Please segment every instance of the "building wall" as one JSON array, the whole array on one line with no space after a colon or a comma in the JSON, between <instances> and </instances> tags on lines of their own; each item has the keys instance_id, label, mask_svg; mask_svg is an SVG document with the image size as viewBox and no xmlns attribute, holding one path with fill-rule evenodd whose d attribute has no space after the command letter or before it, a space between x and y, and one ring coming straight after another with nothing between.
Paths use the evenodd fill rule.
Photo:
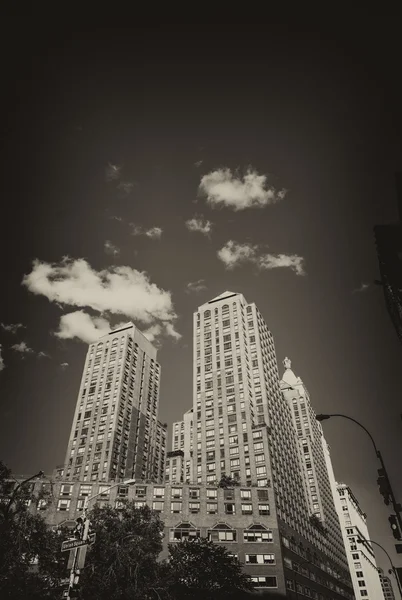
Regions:
<instances>
[{"instance_id":1,"label":"building wall","mask_svg":"<svg viewBox=\"0 0 402 600\"><path fill-rule=\"evenodd\" d=\"M356 597L368 600L383 600L384 597L374 552L372 547L368 540L370 539L366 516L361 509L356 498L349 487L344 484L338 484L336 489L337 495L336 504L340 519L342 523L342 529L351 575ZM357 543L357 539L361 539L365 541L364 543Z\"/></svg>"},{"instance_id":2,"label":"building wall","mask_svg":"<svg viewBox=\"0 0 402 600\"><path fill-rule=\"evenodd\" d=\"M382 572L380 575L380 579L383 595L385 600L395 600L395 596L393 590L391 581L389 577L384 575Z\"/></svg>"},{"instance_id":3,"label":"building wall","mask_svg":"<svg viewBox=\"0 0 402 600\"><path fill-rule=\"evenodd\" d=\"M134 477L143 479L162 480L161 474L164 470L166 431L157 421L159 405L160 367L156 360L157 350L132 323L112 332L89 346L84 368L62 476L70 480L105 481Z\"/></svg>"},{"instance_id":4,"label":"building wall","mask_svg":"<svg viewBox=\"0 0 402 600\"><path fill-rule=\"evenodd\" d=\"M164 485L141 482L131 485L98 482L94 483L63 481L57 481L52 484L37 482L34 490L37 494L43 485L53 492L48 501L39 507L31 506L31 511L41 513L51 527L77 518L81 513L85 498L100 494L96 500L100 506L110 505L120 508L124 500L133 500L137 508L147 505L158 512L164 524L163 550L160 555L161 560L168 557L168 544L177 543L182 539L201 536L211 538L215 543L224 545L231 554L235 555L242 565L245 572L253 578L256 585L268 590L275 589L293 599L296 594L286 585L290 581L297 581L299 598L306 597L318 600L337 600L348 596L342 583L329 571L325 554L315 551L310 555L303 550L295 540L291 528L285 531L278 524L278 519L269 503L270 488L240 486L230 489L224 489L203 485ZM94 499L88 506L93 507ZM116 486L109 490L110 485Z\"/></svg>"}]
</instances>

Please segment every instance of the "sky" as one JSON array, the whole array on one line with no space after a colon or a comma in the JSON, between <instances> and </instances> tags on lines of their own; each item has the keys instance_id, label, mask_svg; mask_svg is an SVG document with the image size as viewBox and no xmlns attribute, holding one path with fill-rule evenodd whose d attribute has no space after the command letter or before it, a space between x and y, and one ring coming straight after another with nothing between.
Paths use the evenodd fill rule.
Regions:
<instances>
[{"instance_id":1,"label":"sky","mask_svg":"<svg viewBox=\"0 0 402 600\"><path fill-rule=\"evenodd\" d=\"M132 320L158 345L161 368L160 419L170 425L192 406L192 317L198 306L227 290L243 293L248 302L256 302L274 336L281 373L284 356L291 358L293 371L304 380L317 412L344 413L361 421L370 430L382 452L398 499L402 499L400 462L402 432L400 379L402 350L387 313L382 292L373 282L379 275L372 226L398 219L394 173L402 169L398 36L391 20L317 28L285 24L257 25L146 25L136 28L99 28L57 23L51 31L13 16L3 37L2 159L2 274L0 304L0 457L17 473L29 475L41 469L50 473L64 458L88 342L117 324ZM368 515L371 538L384 545L398 564L384 506L376 485L376 460L366 434L343 419L323 423L338 480L349 484ZM378 551L379 565L389 567Z\"/></svg>"}]
</instances>

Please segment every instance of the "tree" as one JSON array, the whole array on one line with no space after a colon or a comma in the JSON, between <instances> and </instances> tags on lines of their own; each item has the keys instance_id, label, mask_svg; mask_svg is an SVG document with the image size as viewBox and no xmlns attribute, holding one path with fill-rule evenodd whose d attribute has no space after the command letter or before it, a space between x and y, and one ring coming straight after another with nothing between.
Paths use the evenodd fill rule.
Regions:
<instances>
[{"instance_id":1,"label":"tree","mask_svg":"<svg viewBox=\"0 0 402 600\"><path fill-rule=\"evenodd\" d=\"M238 597L240 593L253 590L252 583L247 575L243 573L241 565L235 558L231 557L226 548L204 538L199 538L194 540L186 540L179 543L169 545L169 558L168 565L165 565L165 576L168 581L167 586L172 597L176 600L193 599L214 600Z\"/></svg>"},{"instance_id":2,"label":"tree","mask_svg":"<svg viewBox=\"0 0 402 600\"><path fill-rule=\"evenodd\" d=\"M84 570L82 571L80 579L83 600L134 600L157 600L162 589L158 577L157 559L162 549L162 541L163 523L159 520L159 515L146 506L136 510L134 501L124 501L122 507L118 509L110 506L99 507L97 504L88 515L91 522L91 527L96 533L96 542L89 548Z\"/></svg>"},{"instance_id":3,"label":"tree","mask_svg":"<svg viewBox=\"0 0 402 600\"><path fill-rule=\"evenodd\" d=\"M238 478L233 478L227 475L223 474L219 482L218 483L218 487L225 489L240 485L240 482Z\"/></svg>"},{"instance_id":4,"label":"tree","mask_svg":"<svg viewBox=\"0 0 402 600\"><path fill-rule=\"evenodd\" d=\"M45 494L35 495L29 485L21 485L13 478L10 470L0 461L0 597L6 599L51 599L60 597L60 580L66 575L64 558L60 552L60 539L58 535L49 529L41 515L31 513L28 506L37 503L44 498Z\"/></svg>"}]
</instances>

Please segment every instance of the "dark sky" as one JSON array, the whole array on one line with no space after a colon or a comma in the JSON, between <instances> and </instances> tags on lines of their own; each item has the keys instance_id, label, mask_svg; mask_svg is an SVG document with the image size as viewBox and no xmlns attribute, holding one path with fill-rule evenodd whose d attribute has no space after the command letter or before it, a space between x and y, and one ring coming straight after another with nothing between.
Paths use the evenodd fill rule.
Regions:
<instances>
[{"instance_id":1,"label":"dark sky","mask_svg":"<svg viewBox=\"0 0 402 600\"><path fill-rule=\"evenodd\" d=\"M15 472L28 474L63 462L87 345L77 340L61 340L54 336L62 315L86 307L58 306L42 295L34 295L21 285L24 274L31 273L33 259L59 264L63 257L84 258L96 272L119 264L147 273L151 282L171 293L181 340L163 336L159 358L162 368L160 419L170 424L192 405L192 313L201 304L228 289L243 293L248 301L255 301L274 335L279 362L288 354L295 373L304 380L317 412L343 412L360 420L370 429L384 455L398 498L402 500L401 451L401 348L386 311L381 289L371 284L379 276L372 226L397 220L394 173L402 168L398 30L391 19L319 27L287 25L166 25L125 28L53 27L50 34L38 17L21 21L16 15L6 21L2 39L2 227L1 232L2 268L0 322L25 324L16 334L0 330L4 368L0 374L0 456ZM368 514L372 538L393 550L386 509L376 489L376 461L366 435L345 421L335 420L324 424L338 480L350 484ZM197 193L201 177L222 167L242 175L251 167L278 189L287 188L286 198L275 205L238 211L211 208ZM296 254L304 257L306 276L298 276L289 268L258 271L247 264L228 271L216 254L228 240L259 245L274 253ZM198 214L214 223L211 237L188 231L184 222ZM131 235L130 222L146 228L162 227L162 239ZM121 166L120 180L107 181L105 175L108 163ZM186 284L204 278L207 290L187 294ZM106 239L121 249L117 257L104 253ZM22 354L10 348L23 341L35 352ZM119 181L134 183L128 194L118 187ZM111 322L130 320L116 314ZM364 283L370 284L364 291L355 291ZM51 355L39 359L38 351ZM388 568L379 553L379 563Z\"/></svg>"}]
</instances>

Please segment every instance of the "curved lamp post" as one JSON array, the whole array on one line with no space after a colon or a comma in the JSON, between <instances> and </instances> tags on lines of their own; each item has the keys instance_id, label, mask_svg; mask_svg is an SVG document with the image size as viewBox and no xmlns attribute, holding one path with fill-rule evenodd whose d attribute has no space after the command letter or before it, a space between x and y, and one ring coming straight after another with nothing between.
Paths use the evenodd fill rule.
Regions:
<instances>
[{"instance_id":1,"label":"curved lamp post","mask_svg":"<svg viewBox=\"0 0 402 600\"><path fill-rule=\"evenodd\" d=\"M24 485L34 479L43 477L44 473L45 472L41 470L36 474L26 479L17 485L14 490L7 505L5 512L5 517L7 517L9 513L11 506L15 499L18 490Z\"/></svg>"},{"instance_id":2,"label":"curved lamp post","mask_svg":"<svg viewBox=\"0 0 402 600\"><path fill-rule=\"evenodd\" d=\"M374 440L374 439L368 430L358 421L344 414L318 414L316 417L317 421L321 422L332 417L339 417L344 418L353 422L366 432L370 439L374 448L376 455L380 462L382 471L379 472L380 478L384 476L387 486L386 495L383 494L384 500L386 504L389 504L388 495L391 500L399 526L399 529L402 533L402 506L396 501L388 475L381 453L378 449Z\"/></svg>"},{"instance_id":3,"label":"curved lamp post","mask_svg":"<svg viewBox=\"0 0 402 600\"><path fill-rule=\"evenodd\" d=\"M357 543L363 544L367 545L369 543L374 544L382 549L383 551L387 556L389 560L391 565L392 571L396 579L397 585L402 599L402 590L401 583L399 579L398 574L395 567L392 562L390 556L384 547L378 543L372 540L370 540L356 539Z\"/></svg>"}]
</instances>

